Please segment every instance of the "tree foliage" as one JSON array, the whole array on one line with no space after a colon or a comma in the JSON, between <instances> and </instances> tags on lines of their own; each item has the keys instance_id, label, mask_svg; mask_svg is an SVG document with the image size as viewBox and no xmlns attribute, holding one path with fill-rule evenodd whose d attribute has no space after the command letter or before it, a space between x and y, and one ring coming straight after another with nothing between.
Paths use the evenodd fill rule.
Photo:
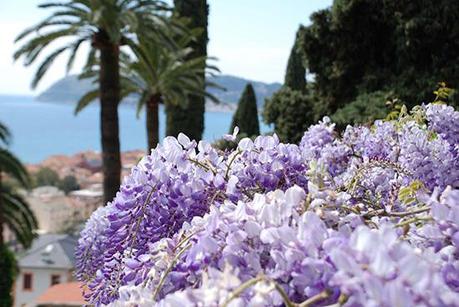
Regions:
<instances>
[{"instance_id":1,"label":"tree foliage","mask_svg":"<svg viewBox=\"0 0 459 307\"><path fill-rule=\"evenodd\" d=\"M78 190L80 187L76 178L76 177L72 175L68 175L61 179L56 171L47 167L43 167L38 170L38 172L34 174L33 179L33 187L49 186L53 186L58 188L67 194L72 191Z\"/></svg>"},{"instance_id":2,"label":"tree foliage","mask_svg":"<svg viewBox=\"0 0 459 307\"><path fill-rule=\"evenodd\" d=\"M11 138L11 133L7 127L0 123L0 307L8 307L13 305L12 288L17 269L16 262L13 254L9 251L4 242L4 225L8 226L9 230L14 234L18 242L26 248L30 246L35 236L35 231L38 227L37 221L33 213L30 209L26 201L14 186L5 182L4 177L14 181L18 185L23 188L28 188L30 185L30 178L25 168L19 160L6 148Z\"/></svg>"},{"instance_id":3,"label":"tree foliage","mask_svg":"<svg viewBox=\"0 0 459 307\"><path fill-rule=\"evenodd\" d=\"M67 175L59 182L58 187L67 194L70 192L81 189L80 188L80 187L75 176L69 175Z\"/></svg>"},{"instance_id":4,"label":"tree foliage","mask_svg":"<svg viewBox=\"0 0 459 307\"><path fill-rule=\"evenodd\" d=\"M285 76L284 85L294 90L301 91L306 91L306 77L305 79L306 72L301 53L299 49L298 39L296 38L289 57ZM297 38L299 34L297 32Z\"/></svg>"},{"instance_id":5,"label":"tree foliage","mask_svg":"<svg viewBox=\"0 0 459 307\"><path fill-rule=\"evenodd\" d=\"M0 307L8 307L13 306L13 300L12 289L17 271L17 264L13 253L4 245L0 245L0 266L1 270L0 277Z\"/></svg>"},{"instance_id":6,"label":"tree foliage","mask_svg":"<svg viewBox=\"0 0 459 307\"><path fill-rule=\"evenodd\" d=\"M270 124L274 124L274 131L283 142L296 143L300 141L304 132L314 121L314 105L313 98L309 95L301 91L293 90L288 87L282 87L279 91L274 94L271 98L266 100L263 113L263 117L266 123Z\"/></svg>"},{"instance_id":7,"label":"tree foliage","mask_svg":"<svg viewBox=\"0 0 459 307\"><path fill-rule=\"evenodd\" d=\"M135 52L138 48L138 33L147 33L150 40L164 44L173 44L168 33L171 28L182 31L179 26L176 27L167 14L169 8L166 3L160 0L91 0L72 0L63 2L46 2L38 7L52 10L49 16L39 23L25 30L15 40L22 44L14 54L14 59L22 58L27 67L42 57L44 50L51 49L39 65L32 82L32 88L36 86L58 57L68 52L68 57L66 66L67 72L71 69L79 51L83 45L90 45L85 67L91 67L98 59L102 68L96 81L99 85L99 91L85 96L83 107L96 97L100 97L101 144L103 154L104 192L104 202L112 201L120 185L121 167L118 114L118 106L121 94L119 63L120 50L124 45Z\"/></svg>"},{"instance_id":8,"label":"tree foliage","mask_svg":"<svg viewBox=\"0 0 459 307\"><path fill-rule=\"evenodd\" d=\"M284 83L281 89L274 94L271 98L266 100L264 105L263 116L265 122L269 124L274 124L274 131L282 141L293 143L298 142L301 138L306 128L314 122L316 110L311 97L307 94L310 90L306 83L306 71L304 63L299 47L299 39L300 29L298 32L289 57L286 70Z\"/></svg>"},{"instance_id":9,"label":"tree foliage","mask_svg":"<svg viewBox=\"0 0 459 307\"><path fill-rule=\"evenodd\" d=\"M30 187L31 180L27 171L20 161L5 147L5 138L0 136L0 248L3 244L3 226L6 225L12 231L19 243L26 247L30 246L35 235L35 231L38 227L37 221L27 202L18 191L16 186L26 189ZM5 183L4 177L15 183L15 185ZM5 133L10 136L9 130L3 125Z\"/></svg>"},{"instance_id":10,"label":"tree foliage","mask_svg":"<svg viewBox=\"0 0 459 307\"><path fill-rule=\"evenodd\" d=\"M43 186L58 186L60 182L60 180L59 176L56 171L48 167L41 167L35 174L33 179L34 186L38 187Z\"/></svg>"},{"instance_id":11,"label":"tree foliage","mask_svg":"<svg viewBox=\"0 0 459 307\"><path fill-rule=\"evenodd\" d=\"M237 111L234 113L230 129L230 133L232 133L235 127L239 127L240 133L249 136L259 135L260 134L257 105L255 93L252 85L248 83L245 88L238 103Z\"/></svg>"},{"instance_id":12,"label":"tree foliage","mask_svg":"<svg viewBox=\"0 0 459 307\"><path fill-rule=\"evenodd\" d=\"M163 24L169 20L163 12L168 9L165 3L159 0L146 1L136 0L127 1L119 0L97 0L93 1L81 0L73 0L66 2L45 2L37 7L44 9L54 9L51 14L41 22L25 30L15 39L22 44L13 55L15 60L23 57L24 65L28 66L35 62L47 47L54 45L54 50L40 63L31 86L35 87L57 58L68 51L68 57L66 66L67 72L71 69L78 53L83 45L88 44L92 47L87 54L87 64L93 63L97 57L97 52L107 44L112 44L116 47L126 45L135 50L138 46L132 35L140 32L149 34L150 38L165 43L167 37ZM56 43L63 38L71 42L57 47ZM23 41L28 37L29 41Z\"/></svg>"},{"instance_id":13,"label":"tree foliage","mask_svg":"<svg viewBox=\"0 0 459 307\"><path fill-rule=\"evenodd\" d=\"M459 16L459 2L448 0L435 1L381 0L335 0L330 8L311 14L311 25L302 28L300 45L306 60L308 70L314 74L314 94L318 99L319 103L325 105L324 112L331 114L356 99L358 95L380 91L391 91L410 106L420 101L432 101L432 91L438 81L446 80L452 88L459 88L459 52L459 27L457 23Z\"/></svg>"},{"instance_id":14,"label":"tree foliage","mask_svg":"<svg viewBox=\"0 0 459 307\"><path fill-rule=\"evenodd\" d=\"M181 132L186 133L192 139L201 140L204 128L205 97L201 95L190 95L188 105L166 105L166 112L167 119L166 132L167 135L176 136ZM174 0L174 12L176 16L189 19L188 27L191 29L197 29L198 31L196 39L189 42L188 46L193 50L188 56L188 59L203 57L207 56L207 51L208 33L207 29L208 23L208 14L209 8L206 0ZM206 78L203 72L199 77L203 80ZM203 92L205 89L203 84L201 91Z\"/></svg>"},{"instance_id":15,"label":"tree foliage","mask_svg":"<svg viewBox=\"0 0 459 307\"><path fill-rule=\"evenodd\" d=\"M371 123L378 119L383 119L389 114L389 107L387 104L391 99L392 93L380 91L369 93L364 93L356 97L356 99L350 103L339 109L332 115L332 121L340 128L344 128L348 124L366 124Z\"/></svg>"},{"instance_id":16,"label":"tree foliage","mask_svg":"<svg viewBox=\"0 0 459 307\"><path fill-rule=\"evenodd\" d=\"M5 143L3 144L8 145L10 141L11 137L10 131L9 130L5 125L0 122L0 142Z\"/></svg>"},{"instance_id":17,"label":"tree foliage","mask_svg":"<svg viewBox=\"0 0 459 307\"><path fill-rule=\"evenodd\" d=\"M215 102L219 100L207 91L202 76L207 72L211 73L218 72L218 67L207 64L208 56L189 57L193 50L186 46L195 38L190 34L176 38L177 49L173 50L157 44L152 44L147 41L143 42L139 48L142 52L136 61L126 64L128 69L123 76L122 90L123 96L135 93L139 96L137 107L137 115L145 107L147 115L147 123L148 149L153 149L159 141L159 124L158 109L160 103L164 104L168 110L177 106L183 108L193 107L189 104L194 102L195 97L207 97ZM217 86L213 84L206 84L211 87Z\"/></svg>"},{"instance_id":18,"label":"tree foliage","mask_svg":"<svg viewBox=\"0 0 459 307\"><path fill-rule=\"evenodd\" d=\"M35 231L38 227L38 223L34 214L24 197L17 190L17 189L9 185L3 184L0 187L0 193L1 213L4 225L7 225L19 243L26 248L30 246L36 235Z\"/></svg>"}]
</instances>

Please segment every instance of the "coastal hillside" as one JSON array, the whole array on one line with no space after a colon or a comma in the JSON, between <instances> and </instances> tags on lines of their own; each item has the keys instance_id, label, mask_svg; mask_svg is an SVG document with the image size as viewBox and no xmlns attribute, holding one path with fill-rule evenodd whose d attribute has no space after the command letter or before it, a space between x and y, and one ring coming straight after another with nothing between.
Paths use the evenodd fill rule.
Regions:
<instances>
[{"instance_id":1,"label":"coastal hillside","mask_svg":"<svg viewBox=\"0 0 459 307\"><path fill-rule=\"evenodd\" d=\"M226 89L224 90L212 88L208 90L219 99L222 103L221 107L233 109L239 98L245 86L249 82L251 82L255 91L257 99L257 103L260 107L264 104L265 98L269 98L276 91L281 87L281 83L267 83L249 80L234 76L228 75L222 75L209 78L209 81L216 83ZM69 75L56 82L37 97L37 100L48 102L61 102L74 103L85 93L94 87L91 80L79 80L76 75ZM123 102L128 103L135 103L136 101L135 97L129 97Z\"/></svg>"}]
</instances>

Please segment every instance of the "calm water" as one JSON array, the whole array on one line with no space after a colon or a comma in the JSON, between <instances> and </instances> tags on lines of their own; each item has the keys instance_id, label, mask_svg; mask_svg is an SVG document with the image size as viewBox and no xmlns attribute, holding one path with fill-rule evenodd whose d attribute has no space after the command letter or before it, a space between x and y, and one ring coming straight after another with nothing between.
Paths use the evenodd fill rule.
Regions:
<instances>
[{"instance_id":1,"label":"calm water","mask_svg":"<svg viewBox=\"0 0 459 307\"><path fill-rule=\"evenodd\" d=\"M77 116L73 115L74 106L67 104L35 102L33 97L15 96L8 96L0 95L0 121L7 125L13 134L13 142L10 149L24 162L31 163L39 162L52 154L72 154L87 150L100 150L99 109L97 104L90 105ZM121 151L146 148L145 120L143 115L137 120L134 108L129 106L120 106L119 112L120 120L120 133ZM227 132L232 118L232 114L220 112L206 112L204 139L210 141L217 139ZM165 124L164 109L160 109L160 137L164 138ZM262 132L270 131L269 127L261 123Z\"/></svg>"}]
</instances>

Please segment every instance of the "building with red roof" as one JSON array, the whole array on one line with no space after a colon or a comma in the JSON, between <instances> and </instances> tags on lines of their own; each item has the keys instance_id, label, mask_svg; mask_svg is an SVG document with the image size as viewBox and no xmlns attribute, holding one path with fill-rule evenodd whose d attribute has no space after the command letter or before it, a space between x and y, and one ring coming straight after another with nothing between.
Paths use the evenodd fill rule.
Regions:
<instances>
[{"instance_id":1,"label":"building with red roof","mask_svg":"<svg viewBox=\"0 0 459 307\"><path fill-rule=\"evenodd\" d=\"M81 306L86 304L82 294L81 283L77 282L70 282L66 283L58 284L51 286L48 290L38 297L36 303L37 307L66 307Z\"/></svg>"}]
</instances>

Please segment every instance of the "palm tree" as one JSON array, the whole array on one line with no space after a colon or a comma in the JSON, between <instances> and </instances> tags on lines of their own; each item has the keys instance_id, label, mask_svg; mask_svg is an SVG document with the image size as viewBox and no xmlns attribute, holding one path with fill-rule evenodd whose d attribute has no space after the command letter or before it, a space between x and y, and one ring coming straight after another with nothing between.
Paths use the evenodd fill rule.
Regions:
<instances>
[{"instance_id":1,"label":"palm tree","mask_svg":"<svg viewBox=\"0 0 459 307\"><path fill-rule=\"evenodd\" d=\"M30 178L26 170L19 160L8 150L3 146L8 144L10 139L10 134L7 128L0 123L0 154L0 246L4 246L4 225L7 225L9 229L13 232L19 243L25 247L29 247L35 235L35 231L38 227L36 219L25 200L11 184L7 184L2 180L4 175L13 180L23 188L30 188Z\"/></svg>"},{"instance_id":2,"label":"palm tree","mask_svg":"<svg viewBox=\"0 0 459 307\"><path fill-rule=\"evenodd\" d=\"M119 63L120 47L124 45L133 50L138 49L136 33L146 33L150 40L168 44L172 42L164 32L165 25L174 26L166 14L169 9L166 3L160 0L71 0L63 2L52 2L39 5L40 8L54 9L50 16L38 24L26 30L17 37L16 42L29 38L14 54L15 59L23 57L25 66L32 64L45 49L54 43L60 42L61 46L54 49L39 65L32 83L34 89L38 83L58 56L68 50L67 72L71 69L78 52L83 44L90 44L90 51L87 56L87 63L93 63L97 57L100 63L98 80L99 84L100 114L102 153L104 180L104 202L111 201L119 188L121 167L120 154L118 112L118 106L120 99L120 80Z\"/></svg>"},{"instance_id":3,"label":"palm tree","mask_svg":"<svg viewBox=\"0 0 459 307\"><path fill-rule=\"evenodd\" d=\"M206 72L210 74L218 72L218 68L207 64L208 57L202 57L187 59L192 50L184 47L193 37L193 31L190 35L184 36L180 39L176 38L176 48L172 49L168 47L149 42L142 39L136 52L137 58L134 62L131 57L125 53L121 53L121 94L123 98L134 93L139 99L137 105L137 117L143 108L146 107L146 124L148 151L156 147L159 141L159 104L187 106L190 94L207 97L218 103L218 99L203 89L205 81L201 78ZM76 109L77 113L97 97L96 89L85 94L80 100ZM99 68L96 64L79 77L83 78L94 78ZM220 88L216 83L207 82L206 86Z\"/></svg>"},{"instance_id":4,"label":"palm tree","mask_svg":"<svg viewBox=\"0 0 459 307\"><path fill-rule=\"evenodd\" d=\"M140 97L137 106L137 116L145 106L146 111L146 125L148 146L148 150L155 148L159 141L159 104L187 106L190 94L197 96L204 96L218 103L218 99L204 89L205 85L213 87L219 87L213 83L204 84L205 82L202 77L206 73L206 69L208 73L218 72L217 67L206 64L207 57L199 57L187 60L187 56L193 51L189 48L180 49L173 52L160 46L147 43L142 44L143 56L140 56L137 61L128 66L131 68L123 83L124 94L127 95L134 93ZM184 46L183 42L178 45Z\"/></svg>"},{"instance_id":5,"label":"palm tree","mask_svg":"<svg viewBox=\"0 0 459 307\"><path fill-rule=\"evenodd\" d=\"M12 306L13 300L11 291L16 273L16 263L14 255L5 244L4 239L4 226L7 225L10 230L14 233L17 240L24 248L29 248L35 236L35 231L38 227L36 219L24 198L11 186L2 181L2 177L5 173L8 178L14 180L21 186L25 188L29 187L30 179L24 167L17 158L13 155L5 148L9 143L11 135L7 127L0 123L0 306Z\"/></svg>"}]
</instances>

